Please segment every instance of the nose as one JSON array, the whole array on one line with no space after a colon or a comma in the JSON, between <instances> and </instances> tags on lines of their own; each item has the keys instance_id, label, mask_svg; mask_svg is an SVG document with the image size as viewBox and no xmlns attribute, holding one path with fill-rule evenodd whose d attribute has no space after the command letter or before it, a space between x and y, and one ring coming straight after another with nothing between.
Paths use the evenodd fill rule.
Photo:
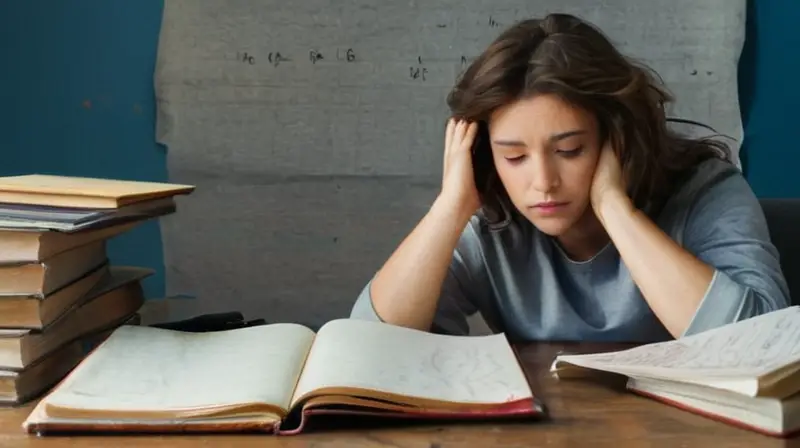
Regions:
<instances>
[{"instance_id":1,"label":"nose","mask_svg":"<svg viewBox=\"0 0 800 448\"><path fill-rule=\"evenodd\" d=\"M553 160L545 155L538 155L532 162L531 185L535 190L541 193L547 193L552 191L560 185L560 177L556 165Z\"/></svg>"}]
</instances>

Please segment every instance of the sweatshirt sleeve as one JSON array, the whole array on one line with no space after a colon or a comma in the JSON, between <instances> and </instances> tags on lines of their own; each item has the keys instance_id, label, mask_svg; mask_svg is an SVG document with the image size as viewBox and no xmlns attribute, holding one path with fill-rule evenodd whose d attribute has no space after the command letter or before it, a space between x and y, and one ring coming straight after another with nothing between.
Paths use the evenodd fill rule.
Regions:
<instances>
[{"instance_id":1,"label":"sweatshirt sleeve","mask_svg":"<svg viewBox=\"0 0 800 448\"><path fill-rule=\"evenodd\" d=\"M780 264L778 251L771 242L765 216L757 198L744 178L737 171L720 177L697 195L687 218L684 236L684 247L715 270L713 278L697 310L684 335L693 334L783 308L788 306L789 291Z\"/></svg>"},{"instance_id":2,"label":"sweatshirt sleeve","mask_svg":"<svg viewBox=\"0 0 800 448\"><path fill-rule=\"evenodd\" d=\"M431 332L455 335L468 335L470 330L467 318L476 313L478 309L475 304L474 295L486 290L485 270L482 264L478 236L474 228L476 217L473 222L465 229L453 254L447 274L443 282L438 301ZM379 321L383 321L373 307L371 292L371 278L359 295L351 311L350 318Z\"/></svg>"}]
</instances>

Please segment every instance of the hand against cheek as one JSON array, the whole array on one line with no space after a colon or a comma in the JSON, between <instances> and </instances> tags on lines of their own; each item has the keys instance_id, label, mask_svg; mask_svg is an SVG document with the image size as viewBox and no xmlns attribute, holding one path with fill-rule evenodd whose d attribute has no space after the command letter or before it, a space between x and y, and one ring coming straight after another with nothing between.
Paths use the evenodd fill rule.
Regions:
<instances>
[{"instance_id":1,"label":"hand against cheek","mask_svg":"<svg viewBox=\"0 0 800 448\"><path fill-rule=\"evenodd\" d=\"M593 178L590 196L590 200L595 214L603 221L601 214L603 201L610 197L626 197L626 189L619 161L609 141L602 147Z\"/></svg>"}]
</instances>

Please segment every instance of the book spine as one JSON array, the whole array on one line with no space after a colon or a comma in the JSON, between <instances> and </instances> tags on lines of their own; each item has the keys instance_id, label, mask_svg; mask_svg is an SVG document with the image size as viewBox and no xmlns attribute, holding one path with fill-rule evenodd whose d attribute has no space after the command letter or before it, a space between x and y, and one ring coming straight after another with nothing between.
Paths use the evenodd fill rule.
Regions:
<instances>
[{"instance_id":1,"label":"book spine","mask_svg":"<svg viewBox=\"0 0 800 448\"><path fill-rule=\"evenodd\" d=\"M280 423L276 426L275 433L279 435L296 435L309 430L310 424L313 420L315 427L329 428L339 428L343 426L353 427L367 423L371 424L376 422L380 423L393 422L422 422L435 420L443 422L455 422L501 420L520 420L543 419L548 416L547 410L538 399L533 398L510 402L493 410L441 411L432 411L421 409L410 409L406 412L390 411L378 409L356 408L340 408L334 409L322 407L311 407L299 408L292 412Z\"/></svg>"}]
</instances>

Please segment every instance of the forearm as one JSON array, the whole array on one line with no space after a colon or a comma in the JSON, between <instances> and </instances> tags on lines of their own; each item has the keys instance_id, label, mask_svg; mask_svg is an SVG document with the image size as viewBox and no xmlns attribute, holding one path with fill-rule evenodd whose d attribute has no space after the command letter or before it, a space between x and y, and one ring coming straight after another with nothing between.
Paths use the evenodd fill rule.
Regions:
<instances>
[{"instance_id":1,"label":"forearm","mask_svg":"<svg viewBox=\"0 0 800 448\"><path fill-rule=\"evenodd\" d=\"M370 293L374 310L384 322L427 331L430 327L434 317L441 288L460 237L472 214L463 210L456 202L444 197L438 197L429 211L399 246L379 271L371 283Z\"/></svg>"},{"instance_id":2,"label":"forearm","mask_svg":"<svg viewBox=\"0 0 800 448\"><path fill-rule=\"evenodd\" d=\"M623 194L609 194L600 207L598 216L643 296L655 314L674 337L680 337L691 321L711 282L715 271L713 267L703 262L680 246L652 222L645 214L635 208L629 198Z\"/></svg>"}]
</instances>

